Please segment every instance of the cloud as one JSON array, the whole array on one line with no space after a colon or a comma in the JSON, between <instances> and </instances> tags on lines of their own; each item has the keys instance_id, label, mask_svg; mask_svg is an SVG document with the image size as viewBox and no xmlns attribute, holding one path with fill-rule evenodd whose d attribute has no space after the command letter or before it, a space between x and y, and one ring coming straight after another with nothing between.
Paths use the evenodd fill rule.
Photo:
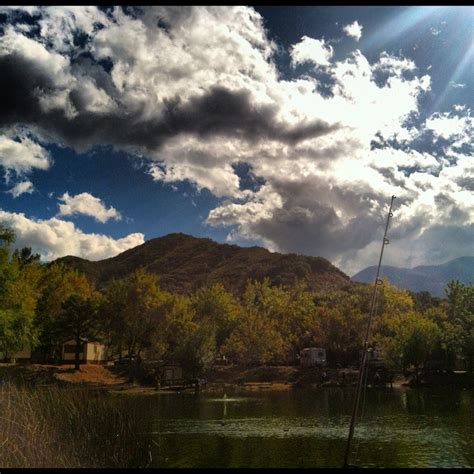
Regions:
<instances>
[{"instance_id":1,"label":"cloud","mask_svg":"<svg viewBox=\"0 0 474 474\"><path fill-rule=\"evenodd\" d=\"M33 184L28 180L27 180L20 182L13 187L8 192L12 194L14 198L16 198L25 193L33 193L34 189L34 188Z\"/></svg>"},{"instance_id":2,"label":"cloud","mask_svg":"<svg viewBox=\"0 0 474 474\"><path fill-rule=\"evenodd\" d=\"M1 89L10 89L12 93L4 105L0 118L0 125L9 126L19 122L42 132L46 138L60 140L82 151L95 145L109 143L126 148L137 147L156 152L167 141L179 135L192 135L203 138L213 135L236 137L252 141L271 140L294 143L329 132L334 128L322 120L302 121L293 125L278 119L275 105L260 105L253 102L249 90L241 89L233 91L221 86L213 86L203 93L184 101L179 97L168 98L160 104L161 114L145 118L143 108L133 111L111 109L107 107L97 110L101 100L93 101L94 90L74 89L70 92L58 91L45 96L34 91L53 88L54 84L30 62L15 55L0 57L0 67L3 72L0 84Z\"/></svg>"},{"instance_id":3,"label":"cloud","mask_svg":"<svg viewBox=\"0 0 474 474\"><path fill-rule=\"evenodd\" d=\"M58 216L66 216L78 214L81 214L93 217L97 221L103 223L107 222L110 219L121 220L121 214L114 208L112 206L107 209L106 207L100 199L86 192L73 196L71 196L66 192L58 199L64 203L59 204L59 211Z\"/></svg>"},{"instance_id":4,"label":"cloud","mask_svg":"<svg viewBox=\"0 0 474 474\"><path fill-rule=\"evenodd\" d=\"M374 70L390 71L391 74L395 74L399 76L404 72L410 71L414 71L416 68L415 62L412 60L407 58L391 55L385 52L382 52L379 59L374 68Z\"/></svg>"},{"instance_id":5,"label":"cloud","mask_svg":"<svg viewBox=\"0 0 474 474\"><path fill-rule=\"evenodd\" d=\"M353 24L348 24L344 26L343 27L343 32L348 36L353 38L357 41L359 41L362 36L362 30L363 26L359 24L357 20L352 23Z\"/></svg>"},{"instance_id":6,"label":"cloud","mask_svg":"<svg viewBox=\"0 0 474 474\"><path fill-rule=\"evenodd\" d=\"M464 112L464 109L459 110L458 108L455 113L435 113L428 118L425 123L426 130L431 130L436 136L445 139L459 138L466 142L470 140L472 136L474 123L472 119L469 115L469 111Z\"/></svg>"},{"instance_id":7,"label":"cloud","mask_svg":"<svg viewBox=\"0 0 474 474\"><path fill-rule=\"evenodd\" d=\"M0 128L25 127L42 141L74 147L78 152L105 143L149 161L144 169L156 180L171 183L186 180L211 191L220 201L207 217L209 225L227 227L230 239L249 238L262 241L269 249L326 256L349 272L374 261L378 251L387 204L392 193L399 197L392 232L399 252L387 255L387 263L408 249L416 247L418 254L410 257L424 263L442 257L415 243L437 226L444 226L446 234L457 228L461 241L472 216L472 132L471 111L459 103L453 112L423 117L419 103L432 88L429 74L421 75L414 60L384 52L370 59L357 49L340 60L325 39L304 37L288 49L293 65L309 63L321 67L294 69L294 77L283 79L276 59L277 45L269 38L261 16L251 7L177 7L109 8L39 7L16 14L14 8L7 9L10 20L0 43L0 88L10 91L0 111ZM261 185L242 190L235 166L244 162ZM344 32L358 41L363 27L357 22L344 27ZM467 251L461 245L444 253Z\"/></svg>"},{"instance_id":8,"label":"cloud","mask_svg":"<svg viewBox=\"0 0 474 474\"><path fill-rule=\"evenodd\" d=\"M5 135L0 135L0 165L9 170L13 170L19 174L30 172L33 169L48 169L51 163L50 153L40 145L27 137L16 137L13 139Z\"/></svg>"},{"instance_id":9,"label":"cloud","mask_svg":"<svg viewBox=\"0 0 474 474\"><path fill-rule=\"evenodd\" d=\"M70 222L55 218L44 220L27 218L23 213L12 213L0 210L0 222L4 225L13 229L16 235L15 246L19 248L26 246L32 247L33 251L39 253L44 260L51 260L68 255L72 255L92 260L98 260L112 257L128 249L144 243L144 235L140 233L133 233L117 240L102 234L88 234L83 232Z\"/></svg>"},{"instance_id":10,"label":"cloud","mask_svg":"<svg viewBox=\"0 0 474 474\"><path fill-rule=\"evenodd\" d=\"M326 40L319 40L311 38L307 36L303 36L300 42L292 46L290 50L290 54L293 67L294 66L308 62L315 64L317 66L328 66L333 55L333 47L324 41Z\"/></svg>"}]
</instances>

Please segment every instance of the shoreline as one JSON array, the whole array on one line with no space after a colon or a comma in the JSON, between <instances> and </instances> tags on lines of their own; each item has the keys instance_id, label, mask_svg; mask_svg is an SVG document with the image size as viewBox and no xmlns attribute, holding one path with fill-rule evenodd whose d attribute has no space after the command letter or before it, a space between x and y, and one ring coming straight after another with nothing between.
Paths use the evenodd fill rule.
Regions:
<instances>
[{"instance_id":1,"label":"shoreline","mask_svg":"<svg viewBox=\"0 0 474 474\"><path fill-rule=\"evenodd\" d=\"M136 380L128 380L124 373L111 366L91 364L81 365L81 370L76 372L72 365L35 364L27 363L8 364L3 362L0 366L0 379L2 383L10 381L23 385L39 387L58 386L69 389L88 388L94 390L106 390L113 395L142 395L188 393L198 392L215 393L240 391L259 392L267 392L305 389L340 388L355 387L358 373L357 369L307 368L292 366L244 367L230 365L215 367L208 372L206 385L200 388L179 386L163 387L159 388ZM389 387L393 389L415 388L405 376L399 374L394 376L391 384L381 385L377 388ZM438 384L417 386L437 388L444 385ZM458 387L454 384L448 387Z\"/></svg>"},{"instance_id":2,"label":"shoreline","mask_svg":"<svg viewBox=\"0 0 474 474\"><path fill-rule=\"evenodd\" d=\"M107 390L113 394L170 394L174 393L202 391L209 393L227 391L283 391L304 388L348 387L355 386L358 371L354 369L306 368L291 366L251 367L229 366L216 367L208 372L206 386L197 390L193 387L186 388L177 386L159 388L135 381L131 381L122 373L110 366L91 364L83 364L78 372L74 371L73 365L64 365L21 363L14 364L2 363L0 367L0 380L5 381L9 380L24 385L42 387L55 385L70 389L77 388L87 388L101 390ZM397 387L406 384L406 379L394 380L393 387Z\"/></svg>"}]
</instances>

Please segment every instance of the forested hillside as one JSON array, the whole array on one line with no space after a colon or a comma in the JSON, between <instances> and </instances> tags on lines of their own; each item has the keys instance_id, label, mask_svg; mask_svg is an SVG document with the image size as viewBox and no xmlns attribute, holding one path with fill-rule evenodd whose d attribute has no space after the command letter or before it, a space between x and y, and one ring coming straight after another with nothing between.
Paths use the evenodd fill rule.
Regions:
<instances>
[{"instance_id":1,"label":"forested hillside","mask_svg":"<svg viewBox=\"0 0 474 474\"><path fill-rule=\"evenodd\" d=\"M112 258L94 262L71 256L58 259L67 266L84 272L87 277L102 287L113 278L122 277L140 268L159 276L161 286L166 290L186 294L204 286L220 283L227 289L238 295L242 294L248 280L262 281L267 276L272 285L290 285L298 279L304 280L310 289L320 289L339 288L351 283L349 277L324 258L298 255L273 253L261 247L244 248L234 245L220 244L206 238L198 238L176 232L160 238L152 239L141 245L126 251Z\"/></svg>"}]
</instances>

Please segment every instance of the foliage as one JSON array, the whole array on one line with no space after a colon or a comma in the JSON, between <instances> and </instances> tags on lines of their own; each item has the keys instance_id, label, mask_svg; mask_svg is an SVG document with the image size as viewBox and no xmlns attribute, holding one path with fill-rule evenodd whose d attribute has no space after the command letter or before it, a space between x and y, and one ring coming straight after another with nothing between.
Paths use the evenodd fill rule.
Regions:
<instances>
[{"instance_id":1,"label":"foliage","mask_svg":"<svg viewBox=\"0 0 474 474\"><path fill-rule=\"evenodd\" d=\"M36 351L36 358L41 360L61 357L57 346L62 343L61 332L57 332L58 324L58 319L63 315L63 305L71 296L76 295L83 298L97 298L97 293L93 284L82 274L76 270L67 269L62 264L53 264L44 267L39 284L41 292L38 302L35 318L35 323L40 333L39 340L39 345Z\"/></svg>"},{"instance_id":2,"label":"foliage","mask_svg":"<svg viewBox=\"0 0 474 474\"><path fill-rule=\"evenodd\" d=\"M288 302L287 294L282 287L270 287L270 280L266 279L262 282L249 282L244 294L242 304L242 314L234 331L228 339L224 347L224 352L237 362L251 365L266 364L272 362L279 362L288 354L290 347L289 341L283 335L279 323L285 321Z\"/></svg>"},{"instance_id":3,"label":"foliage","mask_svg":"<svg viewBox=\"0 0 474 474\"><path fill-rule=\"evenodd\" d=\"M198 286L186 295L163 289L155 272L140 268L130 271L128 265L119 279L121 264L112 270L114 258L104 265L112 265L107 272L116 276L99 292L84 274L59 263L43 265L29 247L11 252L14 235L10 230L0 226L0 351L5 356L13 354L29 343L33 348L39 342L38 356L46 360L64 340L75 339L77 348L83 339L101 339L119 355L126 354L180 364L191 373L197 375L211 368L217 356L224 355L237 364L254 365L295 363L297 354L305 347L325 347L330 365L357 365L368 322L372 288L365 284L325 285L308 280L308 275L323 271L331 281L331 265L315 258L306 260L294 255L269 257L266 250L255 248L245 252L237 247L215 245L208 240L176 236L185 250L180 254L170 237L158 239L151 245L135 249L128 256L132 260L147 254L151 262L179 262L180 271L190 273L185 277L175 272L172 279L189 278ZM469 370L473 371L474 353L474 288L454 280L447 285L445 299L433 298L427 293L411 293L385 282L378 289L371 339L390 367L399 370L421 367L432 359L452 368L464 359ZM216 282L208 265L200 258L208 254L211 263L224 259L235 263L232 276L240 280L236 287L242 284L242 275L252 274L239 298L228 290L229 273L222 277L223 281ZM206 267L207 274L213 278L201 278ZM243 270L242 265L248 265L251 271ZM159 257L159 249L168 257ZM190 263L193 252L198 256Z\"/></svg>"},{"instance_id":4,"label":"foliage","mask_svg":"<svg viewBox=\"0 0 474 474\"><path fill-rule=\"evenodd\" d=\"M462 355L466 360L469 370L473 372L474 366L474 285L467 286L454 279L447 286L446 291L447 299L446 312L449 321L460 328L459 344L461 348Z\"/></svg>"},{"instance_id":5,"label":"foliage","mask_svg":"<svg viewBox=\"0 0 474 474\"><path fill-rule=\"evenodd\" d=\"M162 289L175 293L190 294L202 288L211 286L216 283L221 284L236 296L242 297L248 281L254 280L261 281L267 276L272 286L291 286L297 279L304 279L311 289L337 288L350 283L350 278L324 258L291 254L284 255L259 247L242 248L235 245L220 244L206 238L198 238L179 233L175 233L149 240L144 244L109 259L92 262L76 257L65 257L58 260L68 267L77 269L87 275L90 280L96 282L99 288L108 286L111 280L125 277L140 268L159 276Z\"/></svg>"},{"instance_id":6,"label":"foliage","mask_svg":"<svg viewBox=\"0 0 474 474\"><path fill-rule=\"evenodd\" d=\"M238 301L231 293L227 292L222 284L215 284L198 290L191 296L191 307L195 315L197 321L202 325L213 326L215 330L215 347L218 352L231 333L236 323L240 310Z\"/></svg>"},{"instance_id":7,"label":"foliage","mask_svg":"<svg viewBox=\"0 0 474 474\"><path fill-rule=\"evenodd\" d=\"M335 364L339 364L344 366L357 364L359 352L362 346L367 323L367 302L369 295L365 288L358 287L354 292L342 291L328 291L318 295L316 304L317 324L314 330L313 342L315 346L327 348L327 358Z\"/></svg>"},{"instance_id":8,"label":"foliage","mask_svg":"<svg viewBox=\"0 0 474 474\"><path fill-rule=\"evenodd\" d=\"M31 255L30 249L23 249L19 252L10 253L10 245L14 240L14 233L0 226L0 238L2 242L0 249L0 355L7 358L28 346L33 347L37 343L38 329L34 323L35 313L40 292L39 282L42 270L36 257Z\"/></svg>"},{"instance_id":9,"label":"foliage","mask_svg":"<svg viewBox=\"0 0 474 474\"><path fill-rule=\"evenodd\" d=\"M101 295L99 293L87 298L77 294L72 295L62 304L62 311L59 318L55 320L55 322L53 330L58 340L64 343L71 339L74 341L76 347L75 354L75 369L79 370L79 356L80 350L84 341L97 341L101 339L101 321L98 316L100 304Z\"/></svg>"},{"instance_id":10,"label":"foliage","mask_svg":"<svg viewBox=\"0 0 474 474\"><path fill-rule=\"evenodd\" d=\"M143 269L139 269L124 278L112 281L105 293L105 299L102 312L109 328L110 342L118 348L119 353L126 350L128 354L140 357L143 350L151 348L156 339L157 333L159 329L162 312L169 297L167 293L160 291L156 275L147 273Z\"/></svg>"}]
</instances>

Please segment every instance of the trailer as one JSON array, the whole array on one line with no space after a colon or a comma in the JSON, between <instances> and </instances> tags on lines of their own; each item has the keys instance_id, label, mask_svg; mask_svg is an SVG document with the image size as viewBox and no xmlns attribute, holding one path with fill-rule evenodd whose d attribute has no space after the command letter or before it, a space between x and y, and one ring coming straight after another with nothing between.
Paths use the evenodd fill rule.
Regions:
<instances>
[{"instance_id":1,"label":"trailer","mask_svg":"<svg viewBox=\"0 0 474 474\"><path fill-rule=\"evenodd\" d=\"M300 351L300 365L304 367L309 367L326 366L326 350L322 348L311 347L309 348L305 348Z\"/></svg>"}]
</instances>

